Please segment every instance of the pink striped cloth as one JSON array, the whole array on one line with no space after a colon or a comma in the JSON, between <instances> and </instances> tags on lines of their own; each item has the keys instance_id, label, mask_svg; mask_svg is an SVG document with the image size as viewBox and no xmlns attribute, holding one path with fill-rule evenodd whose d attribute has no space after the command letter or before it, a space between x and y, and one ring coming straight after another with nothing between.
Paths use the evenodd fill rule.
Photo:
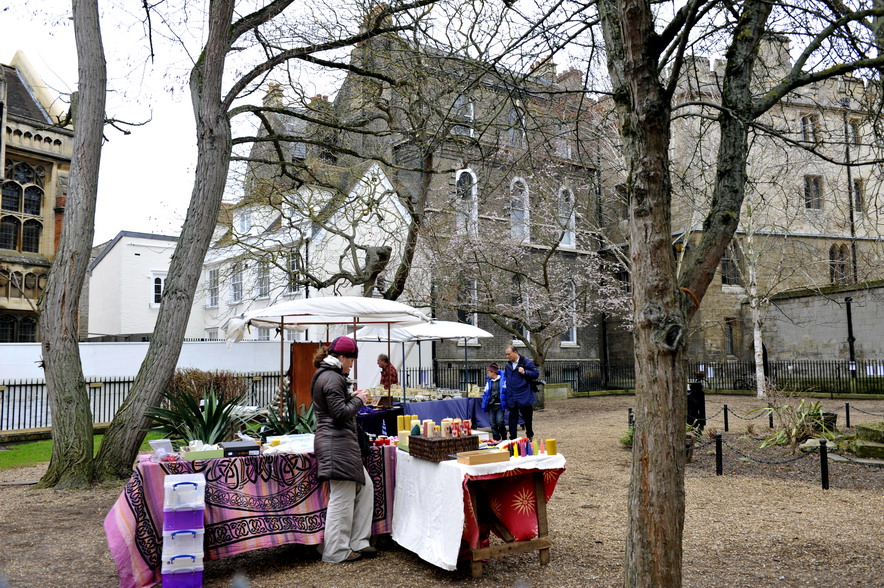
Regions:
<instances>
[{"instance_id":1,"label":"pink striped cloth","mask_svg":"<svg viewBox=\"0 0 884 588\"><path fill-rule=\"evenodd\" d=\"M328 494L327 483L318 483L316 461L312 453L158 463L152 463L142 455L124 490L106 517L104 523L108 544L117 568L121 588L151 587L160 581L163 528L164 479L166 474L204 473L206 478L205 540L204 547L205 559L211 560L252 550L293 543L312 545L322 543ZM376 534L391 533L396 451L394 446L373 447L367 466L374 485L375 499L372 532Z\"/></svg>"}]
</instances>

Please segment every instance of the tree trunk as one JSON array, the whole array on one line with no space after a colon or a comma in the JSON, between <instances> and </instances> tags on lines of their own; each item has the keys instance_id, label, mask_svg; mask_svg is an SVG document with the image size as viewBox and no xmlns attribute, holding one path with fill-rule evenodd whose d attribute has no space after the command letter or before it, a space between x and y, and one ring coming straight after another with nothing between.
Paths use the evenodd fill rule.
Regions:
<instances>
[{"instance_id":1,"label":"tree trunk","mask_svg":"<svg viewBox=\"0 0 884 588\"><path fill-rule=\"evenodd\" d=\"M636 422L628 503L629 520L624 575L625 586L676 587L681 585L685 453L686 383L682 358L686 320L676 282L675 263L671 245L671 181L669 176L670 98L661 84L651 6L641 0L605 0L600 5L611 76L628 174L630 255L632 268L636 385Z\"/></svg>"},{"instance_id":2,"label":"tree trunk","mask_svg":"<svg viewBox=\"0 0 884 588\"><path fill-rule=\"evenodd\" d=\"M73 0L72 5L78 62L79 104L75 120L75 131L70 183L59 246L50 272L42 306L41 327L42 349L48 398L52 419L52 451L50 465L40 482L40 487L81 488L91 484L92 476L93 442L92 416L78 347L79 303L92 245L106 95L106 66L96 0Z\"/></svg>"},{"instance_id":3,"label":"tree trunk","mask_svg":"<svg viewBox=\"0 0 884 588\"><path fill-rule=\"evenodd\" d=\"M96 472L101 479L126 478L131 475L132 466L150 421L145 416L146 407L160 404L162 394L176 367L202 266L215 227L227 176L231 150L231 132L226 108L222 101L222 80L226 56L229 49L233 0L220 0L212 3L208 39L203 53L191 72L190 85L196 122L198 157L191 201L181 235L171 262L159 314L149 348L129 395L117 414L106 435L97 459Z\"/></svg>"}]
</instances>

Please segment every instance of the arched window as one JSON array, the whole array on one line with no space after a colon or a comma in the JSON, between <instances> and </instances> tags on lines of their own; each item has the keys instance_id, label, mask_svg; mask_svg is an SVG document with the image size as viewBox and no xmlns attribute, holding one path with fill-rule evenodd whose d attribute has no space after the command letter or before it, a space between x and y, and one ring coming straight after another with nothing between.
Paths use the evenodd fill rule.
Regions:
<instances>
[{"instance_id":1,"label":"arched window","mask_svg":"<svg viewBox=\"0 0 884 588\"><path fill-rule=\"evenodd\" d=\"M41 212L41 207L43 196L43 190L33 185L27 187L24 191L24 214L39 216Z\"/></svg>"},{"instance_id":2,"label":"arched window","mask_svg":"<svg viewBox=\"0 0 884 588\"><path fill-rule=\"evenodd\" d=\"M470 170L466 169L457 171L455 183L456 189L456 228L459 233L465 234L469 233L474 235L478 233L478 207L477 184L475 174Z\"/></svg>"},{"instance_id":3,"label":"arched window","mask_svg":"<svg viewBox=\"0 0 884 588\"><path fill-rule=\"evenodd\" d=\"M511 234L512 238L518 241L524 241L528 240L530 235L529 226L529 194L526 182L522 178L517 178L511 183L510 196L510 216Z\"/></svg>"},{"instance_id":4,"label":"arched window","mask_svg":"<svg viewBox=\"0 0 884 588\"><path fill-rule=\"evenodd\" d=\"M17 250L21 223L17 218L10 216L5 216L0 221L0 249L6 249Z\"/></svg>"},{"instance_id":5,"label":"arched window","mask_svg":"<svg viewBox=\"0 0 884 588\"><path fill-rule=\"evenodd\" d=\"M40 166L33 166L27 163L7 160L7 181L2 184L2 205L3 217L0 229L0 249L9 249L32 253L39 253L42 219L38 218L42 214L44 194L43 187L44 168Z\"/></svg>"},{"instance_id":6,"label":"arched window","mask_svg":"<svg viewBox=\"0 0 884 588\"><path fill-rule=\"evenodd\" d=\"M572 248L576 246L575 222L574 205L574 196L570 189L564 188L560 191L559 206L559 212L558 216L559 228L562 232L562 236L559 244L562 247Z\"/></svg>"},{"instance_id":7,"label":"arched window","mask_svg":"<svg viewBox=\"0 0 884 588\"><path fill-rule=\"evenodd\" d=\"M23 227L21 251L25 252L38 253L42 230L42 226L40 222L35 220L26 220Z\"/></svg>"},{"instance_id":8,"label":"arched window","mask_svg":"<svg viewBox=\"0 0 884 588\"><path fill-rule=\"evenodd\" d=\"M830 278L831 283L836 284L845 284L849 283L849 251L847 245L841 244L833 244L830 248L829 252Z\"/></svg>"},{"instance_id":9,"label":"arched window","mask_svg":"<svg viewBox=\"0 0 884 588\"><path fill-rule=\"evenodd\" d=\"M3 183L2 194L2 211L20 212L22 197L22 188L17 184L11 181Z\"/></svg>"}]
</instances>

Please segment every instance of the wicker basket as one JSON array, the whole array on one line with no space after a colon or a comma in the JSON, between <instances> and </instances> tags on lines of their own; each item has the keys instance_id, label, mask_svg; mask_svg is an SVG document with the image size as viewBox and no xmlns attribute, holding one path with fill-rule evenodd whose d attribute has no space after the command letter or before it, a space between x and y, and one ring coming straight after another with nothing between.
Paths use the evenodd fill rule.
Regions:
<instances>
[{"instance_id":1,"label":"wicker basket","mask_svg":"<svg viewBox=\"0 0 884 588\"><path fill-rule=\"evenodd\" d=\"M479 445L478 436L456 437L429 437L411 435L409 439L409 453L414 457L430 461L437 462L453 459L451 456L460 452L477 450Z\"/></svg>"}]
</instances>

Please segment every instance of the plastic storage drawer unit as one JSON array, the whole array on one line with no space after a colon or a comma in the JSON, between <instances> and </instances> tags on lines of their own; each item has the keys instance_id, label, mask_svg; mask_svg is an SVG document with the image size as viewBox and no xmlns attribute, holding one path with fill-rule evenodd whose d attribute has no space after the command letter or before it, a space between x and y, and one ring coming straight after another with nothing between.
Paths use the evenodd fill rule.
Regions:
<instances>
[{"instance_id":1,"label":"plastic storage drawer unit","mask_svg":"<svg viewBox=\"0 0 884 588\"><path fill-rule=\"evenodd\" d=\"M166 475L164 482L164 510L204 509L205 505L205 478L203 474L188 474Z\"/></svg>"}]
</instances>

